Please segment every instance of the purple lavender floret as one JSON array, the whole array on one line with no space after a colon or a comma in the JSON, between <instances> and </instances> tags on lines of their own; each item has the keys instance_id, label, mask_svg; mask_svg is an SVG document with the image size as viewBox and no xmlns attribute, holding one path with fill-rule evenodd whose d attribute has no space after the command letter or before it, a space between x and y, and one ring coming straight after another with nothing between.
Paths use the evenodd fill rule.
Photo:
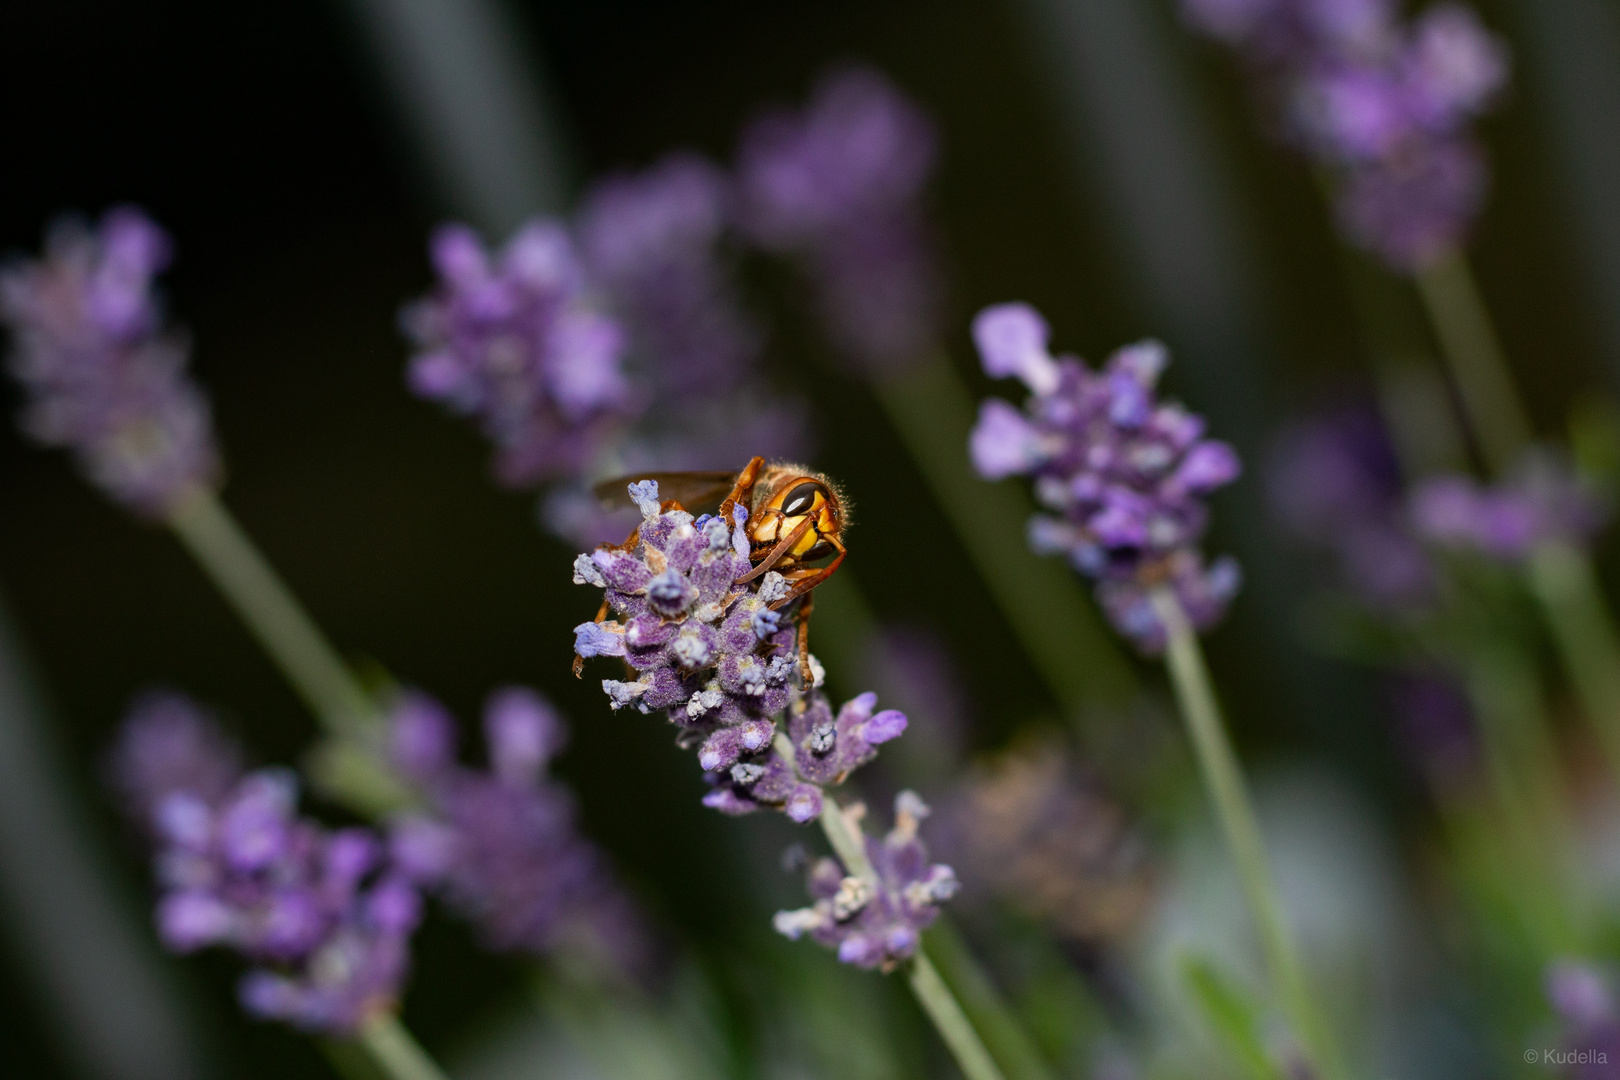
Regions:
<instances>
[{"instance_id":1,"label":"purple lavender floret","mask_svg":"<svg viewBox=\"0 0 1620 1080\"><path fill-rule=\"evenodd\" d=\"M189 791L211 805L222 799L242 773L240 748L220 731L216 721L190 698L171 691L156 690L141 695L131 706L108 758L107 778L122 798L129 813L144 824L151 823L158 803L175 791Z\"/></svg>"},{"instance_id":2,"label":"purple lavender floret","mask_svg":"<svg viewBox=\"0 0 1620 1080\"><path fill-rule=\"evenodd\" d=\"M1562 1040L1572 1069L1565 1074L1575 1080L1613 1080L1620 1065L1620 1014L1609 978L1605 973L1589 963L1575 960L1562 960L1549 965L1545 977L1546 996L1562 1023Z\"/></svg>"},{"instance_id":3,"label":"purple lavender floret","mask_svg":"<svg viewBox=\"0 0 1620 1080\"><path fill-rule=\"evenodd\" d=\"M329 829L297 814L298 784L290 771L269 768L235 776L239 754L198 707L177 695L142 698L128 718L112 759L116 783L142 812L157 843L155 864L160 891L156 920L160 938L169 949L184 954L215 945L232 949L255 963L238 987L243 1007L256 1016L280 1019L309 1030L346 1034L395 1002L409 966L408 940L420 918L420 900L415 886L371 829Z\"/></svg>"},{"instance_id":4,"label":"purple lavender floret","mask_svg":"<svg viewBox=\"0 0 1620 1080\"><path fill-rule=\"evenodd\" d=\"M1206 566L1197 546L1209 520L1204 498L1240 475L1240 462L1229 444L1204 437L1204 421L1176 404L1156 401L1155 384L1169 356L1157 342L1144 342L1118 350L1101 371L1092 371L1075 357L1054 358L1048 350L1049 328L1029 305L1013 303L988 307L974 320L973 333L987 374L1021 379L1032 393L1022 411L996 398L983 403L969 449L979 474L989 480L1024 474L1034 478L1036 499L1052 514L1035 516L1029 524L1030 545L1042 554L1062 554L1081 573L1098 582L1098 595L1116 628L1149 654L1163 648L1163 630L1147 598L1149 589L1161 584L1173 589L1194 625L1202 629L1218 620L1241 582L1236 562L1226 557Z\"/></svg>"},{"instance_id":5,"label":"purple lavender floret","mask_svg":"<svg viewBox=\"0 0 1620 1080\"><path fill-rule=\"evenodd\" d=\"M1376 609L1413 610L1427 605L1435 596L1435 567L1411 525L1406 509L1401 471L1383 424L1371 407L1352 405L1319 414L1290 427L1279 439L1267 469L1268 493L1277 516L1294 534L1333 553L1341 576L1360 598Z\"/></svg>"},{"instance_id":6,"label":"purple lavender floret","mask_svg":"<svg viewBox=\"0 0 1620 1080\"><path fill-rule=\"evenodd\" d=\"M579 216L577 230L585 265L627 325L633 350L642 360L642 369L662 402L666 393L693 399L730 389L753 372L762 346L762 332L740 305L720 250L733 215L730 181L722 170L692 153L677 153L639 174L611 176L593 187Z\"/></svg>"},{"instance_id":7,"label":"purple lavender floret","mask_svg":"<svg viewBox=\"0 0 1620 1080\"><path fill-rule=\"evenodd\" d=\"M521 228L495 257L466 226L446 225L435 233L430 247L439 282L434 294L406 308L401 320L417 351L409 367L409 385L417 393L477 419L497 448L496 474L506 484L523 487L584 469L597 457L602 441L639 405L621 367L625 344L624 330L602 312L587 283L571 238L562 223L540 220Z\"/></svg>"},{"instance_id":8,"label":"purple lavender floret","mask_svg":"<svg viewBox=\"0 0 1620 1080\"><path fill-rule=\"evenodd\" d=\"M919 202L937 155L936 137L928 118L877 71L860 67L826 77L816 88L803 112L776 111L760 117L743 136L737 168L747 230L759 246L800 258L811 277L829 333L848 356L875 374L889 373L923 356L937 339L940 292L931 238Z\"/></svg>"},{"instance_id":9,"label":"purple lavender floret","mask_svg":"<svg viewBox=\"0 0 1620 1080\"><path fill-rule=\"evenodd\" d=\"M395 765L414 780L427 805L395 820L389 844L395 861L417 881L438 891L450 906L473 922L491 948L545 954L565 945L581 945L611 959L624 972L639 966L644 943L633 906L617 885L605 856L579 832L575 803L565 788L545 775L546 767L566 742L566 729L549 701L528 688L507 687L490 695L483 722L490 766L487 773L455 764L453 720L445 709L419 690L401 693L389 716L389 743Z\"/></svg>"},{"instance_id":10,"label":"purple lavender floret","mask_svg":"<svg viewBox=\"0 0 1620 1080\"><path fill-rule=\"evenodd\" d=\"M48 232L43 260L13 262L0 271L0 317L13 331L9 368L28 393L21 427L41 444L71 449L85 475L111 498L150 518L163 517L195 490L216 486L221 471L207 400L187 374L188 346L182 337L166 329L153 281L170 263L173 248L167 235L138 209L123 207L108 211L94 230L78 219L60 222Z\"/></svg>"},{"instance_id":11,"label":"purple lavender floret","mask_svg":"<svg viewBox=\"0 0 1620 1080\"><path fill-rule=\"evenodd\" d=\"M1508 78L1507 51L1465 6L1442 2L1403 27L1396 5L1380 0L1182 0L1190 23L1238 50L1248 63L1285 136L1333 172L1338 183L1337 214L1348 237L1401 269L1414 270L1459 244L1483 201L1487 178L1483 156L1467 125L1490 106Z\"/></svg>"},{"instance_id":12,"label":"purple lavender floret","mask_svg":"<svg viewBox=\"0 0 1620 1080\"><path fill-rule=\"evenodd\" d=\"M892 710L873 715L874 695L859 697L834 715L818 687L799 687L797 635L790 610L773 610L770 605L788 594L786 581L773 571L744 584L737 580L751 571L745 509L735 506L733 522L660 508L656 481L631 483L628 491L644 515L634 548L628 551L605 547L575 559L573 581L603 589L616 619L575 626L577 656L621 658L635 678L601 683L613 709L632 707L643 713L662 711L680 728L679 743L695 749L712 785L704 804L735 815L766 807L779 808L797 822L813 820L822 810L821 784L834 783L871 758L876 745L901 733L905 716ZM795 749L796 763L785 759L776 746L778 715L792 711L786 735Z\"/></svg>"},{"instance_id":13,"label":"purple lavender floret","mask_svg":"<svg viewBox=\"0 0 1620 1080\"><path fill-rule=\"evenodd\" d=\"M929 863L927 850L917 832L929 809L913 792L903 791L895 800L895 826L884 838L865 837L866 852L876 879L876 886L856 876L846 876L838 862L826 857L813 864L806 883L815 902L811 907L778 913L773 920L777 931L794 940L806 934L819 943L836 950L840 961L865 968L889 971L915 954L923 931L936 919L939 906L956 893L959 882L950 866Z\"/></svg>"},{"instance_id":14,"label":"purple lavender floret","mask_svg":"<svg viewBox=\"0 0 1620 1080\"><path fill-rule=\"evenodd\" d=\"M1463 476L1438 476L1419 485L1411 495L1411 517L1420 536L1440 547L1456 550L1471 550L1492 559L1508 563L1524 560L1540 544L1558 542L1579 546L1590 540L1606 521L1607 508L1596 492L1568 467L1550 455L1534 455L1524 460L1513 476L1489 488Z\"/></svg>"}]
</instances>

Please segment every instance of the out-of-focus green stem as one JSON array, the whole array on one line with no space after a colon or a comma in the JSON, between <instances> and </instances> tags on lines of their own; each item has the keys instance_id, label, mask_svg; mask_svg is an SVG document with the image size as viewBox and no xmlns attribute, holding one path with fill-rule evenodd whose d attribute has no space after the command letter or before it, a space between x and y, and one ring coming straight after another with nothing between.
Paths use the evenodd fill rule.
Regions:
<instances>
[{"instance_id":1,"label":"out-of-focus green stem","mask_svg":"<svg viewBox=\"0 0 1620 1080\"><path fill-rule=\"evenodd\" d=\"M306 703L334 735L353 736L377 713L376 706L293 594L214 493L201 489L179 502L167 522Z\"/></svg>"},{"instance_id":2,"label":"out-of-focus green stem","mask_svg":"<svg viewBox=\"0 0 1620 1080\"><path fill-rule=\"evenodd\" d=\"M1563 664L1618 781L1620 777L1620 634L1607 607L1588 552L1569 544L1550 542L1539 545L1529 558L1530 582L1551 626Z\"/></svg>"},{"instance_id":3,"label":"out-of-focus green stem","mask_svg":"<svg viewBox=\"0 0 1620 1080\"><path fill-rule=\"evenodd\" d=\"M392 1080L447 1080L446 1074L421 1046L393 1012L382 1012L374 1016L364 1024L356 1034L356 1040L367 1052L379 1068Z\"/></svg>"},{"instance_id":4,"label":"out-of-focus green stem","mask_svg":"<svg viewBox=\"0 0 1620 1080\"><path fill-rule=\"evenodd\" d=\"M1510 641L1474 650L1466 678L1471 703L1478 718L1485 775L1489 788L1496 843L1502 847L1513 877L1502 883L1541 957L1577 950L1567 888L1568 876L1562 873L1567 838L1566 817L1561 799L1556 760L1536 670Z\"/></svg>"},{"instance_id":5,"label":"out-of-focus green stem","mask_svg":"<svg viewBox=\"0 0 1620 1080\"><path fill-rule=\"evenodd\" d=\"M1532 438L1532 429L1518 395L1502 349L1465 255L1455 248L1422 265L1414 279L1428 313L1479 448L1492 474L1506 470Z\"/></svg>"},{"instance_id":6,"label":"out-of-focus green stem","mask_svg":"<svg viewBox=\"0 0 1620 1080\"><path fill-rule=\"evenodd\" d=\"M1001 1064L1009 1080L1051 1080L1052 1075L1034 1044L1002 998L990 975L980 964L959 929L942 913L924 936L927 952L996 1060Z\"/></svg>"},{"instance_id":7,"label":"out-of-focus green stem","mask_svg":"<svg viewBox=\"0 0 1620 1080\"><path fill-rule=\"evenodd\" d=\"M1134 672L1069 569L1058 560L1037 556L1028 549L1023 530L1033 508L1016 485L987 483L972 472L967 448L974 417L972 397L943 357L933 356L895 377L876 383L877 396L945 512L1018 639L1056 699L1071 712L1088 703L1120 704L1137 689Z\"/></svg>"},{"instance_id":8,"label":"out-of-focus green stem","mask_svg":"<svg viewBox=\"0 0 1620 1080\"><path fill-rule=\"evenodd\" d=\"M920 943L917 951L907 965L908 981L914 995L952 1054L967 1080L1006 1080L977 1031L948 986L940 976ZM882 887L868 858L859 824L829 793L824 799L820 822L829 843L849 874L860 879L873 891Z\"/></svg>"},{"instance_id":9,"label":"out-of-focus green stem","mask_svg":"<svg viewBox=\"0 0 1620 1080\"><path fill-rule=\"evenodd\" d=\"M1166 662L1175 696L1188 729L1203 780L1235 866L1274 987L1286 1016L1324 1080L1343 1080L1347 1076L1322 1012L1315 1006L1293 938L1286 925L1264 847L1263 839L1236 754L1230 742L1196 633L1173 593L1161 586L1151 593L1152 605L1167 634Z\"/></svg>"}]
</instances>

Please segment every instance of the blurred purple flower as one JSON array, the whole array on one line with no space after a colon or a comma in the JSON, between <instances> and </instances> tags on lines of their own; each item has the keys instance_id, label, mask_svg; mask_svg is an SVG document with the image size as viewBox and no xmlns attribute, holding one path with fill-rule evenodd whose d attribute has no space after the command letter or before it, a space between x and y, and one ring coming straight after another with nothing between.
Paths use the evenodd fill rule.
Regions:
<instances>
[{"instance_id":1,"label":"blurred purple flower","mask_svg":"<svg viewBox=\"0 0 1620 1080\"><path fill-rule=\"evenodd\" d=\"M932 834L937 849L962 871L971 889L994 895L1017 910L1045 922L1066 938L1084 942L1117 939L1138 924L1148 909L1152 890L1145 844L1117 805L1075 768L1069 754L1054 740L1030 741L980 762L940 810Z\"/></svg>"},{"instance_id":2,"label":"blurred purple flower","mask_svg":"<svg viewBox=\"0 0 1620 1080\"><path fill-rule=\"evenodd\" d=\"M762 344L762 333L739 303L720 249L732 216L730 179L717 167L694 154L674 154L644 172L609 177L593 186L579 215L577 228L584 263L629 329L632 346L657 400L695 398L729 390L753 374Z\"/></svg>"},{"instance_id":3,"label":"blurred purple flower","mask_svg":"<svg viewBox=\"0 0 1620 1080\"><path fill-rule=\"evenodd\" d=\"M879 72L856 67L822 79L802 113L780 110L762 115L743 136L737 165L745 228L759 246L801 258L813 282L830 335L849 357L874 374L888 373L920 358L937 342L940 293L932 240L921 213L921 195L937 156L936 135L927 117Z\"/></svg>"},{"instance_id":4,"label":"blurred purple flower","mask_svg":"<svg viewBox=\"0 0 1620 1080\"><path fill-rule=\"evenodd\" d=\"M128 811L144 824L151 822L157 805L173 791L190 792L211 805L222 799L241 774L241 750L221 732L213 718L188 697L171 691L149 691L136 699L125 718L107 762L109 783L125 800Z\"/></svg>"},{"instance_id":5,"label":"blurred purple flower","mask_svg":"<svg viewBox=\"0 0 1620 1080\"><path fill-rule=\"evenodd\" d=\"M809 908L778 912L773 922L777 931L794 940L806 935L837 952L839 961L865 968L888 971L915 954L923 931L936 919L939 905L951 898L959 887L954 871L944 864L930 864L927 849L918 836L919 826L930 810L914 793L905 790L895 800L895 826L884 838L866 837L866 852L876 878L876 887L858 877L847 876L837 862L826 857L813 864L808 879L809 892L816 902Z\"/></svg>"},{"instance_id":6,"label":"blurred purple flower","mask_svg":"<svg viewBox=\"0 0 1620 1080\"><path fill-rule=\"evenodd\" d=\"M1434 596L1434 569L1406 516L1400 468L1381 421L1371 407L1352 405L1326 411L1292 425L1277 441L1266 470L1271 505L1283 524L1299 536L1334 553L1342 576L1361 599L1377 608L1404 610L1424 605Z\"/></svg>"},{"instance_id":7,"label":"blurred purple flower","mask_svg":"<svg viewBox=\"0 0 1620 1080\"><path fill-rule=\"evenodd\" d=\"M1064 555L1078 571L1097 581L1099 597L1116 628L1148 653L1163 647L1163 629L1147 597L1157 583L1173 588L1194 625L1203 629L1218 620L1241 582L1236 562L1225 557L1206 568L1197 547L1209 519L1204 498L1239 475L1241 465L1229 444L1204 437L1204 422L1177 405L1157 402L1154 388L1169 355L1158 342L1144 342L1118 350L1101 371L1091 371L1074 357L1051 357L1046 323L1029 305L1013 303L988 307L974 320L973 333L987 374L1019 377L1031 392L1022 412L997 399L984 402L969 444L975 467L988 480L1021 473L1034 477L1036 499L1056 516L1037 515L1030 523L1030 545L1040 553Z\"/></svg>"},{"instance_id":8,"label":"blurred purple flower","mask_svg":"<svg viewBox=\"0 0 1620 1080\"><path fill-rule=\"evenodd\" d=\"M166 233L137 209L124 207L107 212L94 232L78 219L60 222L49 231L43 260L14 262L0 271L0 317L13 331L10 371L24 385L28 401L21 420L25 431L42 444L72 449L84 473L111 498L148 517L164 517L191 491L216 485L221 470L207 400L186 373L188 346L182 338L166 330L152 280L170 263L172 248Z\"/></svg>"},{"instance_id":9,"label":"blurred purple flower","mask_svg":"<svg viewBox=\"0 0 1620 1080\"><path fill-rule=\"evenodd\" d=\"M601 442L639 406L621 367L626 337L619 324L599 311L600 299L589 289L567 229L555 221L536 221L519 230L495 259L472 230L458 224L442 227L430 245L439 281L436 293L406 308L401 319L417 351L408 370L414 392L478 419L498 450L496 472L504 483L521 487L583 470L598 456Z\"/></svg>"},{"instance_id":10,"label":"blurred purple flower","mask_svg":"<svg viewBox=\"0 0 1620 1080\"><path fill-rule=\"evenodd\" d=\"M508 687L491 694L483 716L490 771L478 771L455 764L453 720L443 707L418 690L400 694L390 715L390 745L396 766L413 777L426 800L426 809L397 818L390 831L390 847L395 863L417 881L440 892L451 907L475 923L491 948L545 954L564 946L579 946L627 974L646 960L646 944L638 913L615 881L605 856L579 832L574 801L566 789L545 776L546 767L566 742L566 729L548 700L528 688Z\"/></svg>"},{"instance_id":11,"label":"blurred purple flower","mask_svg":"<svg viewBox=\"0 0 1620 1080\"><path fill-rule=\"evenodd\" d=\"M1476 723L1469 700L1453 679L1439 672L1425 671L1396 675L1390 683L1391 702L1399 741L1431 782L1444 789L1457 788L1478 770L1480 750Z\"/></svg>"},{"instance_id":12,"label":"blurred purple flower","mask_svg":"<svg viewBox=\"0 0 1620 1080\"><path fill-rule=\"evenodd\" d=\"M1415 270L1460 243L1482 204L1487 181L1483 155L1467 129L1506 84L1509 66L1505 49L1466 6L1442 2L1403 27L1396 5L1385 0L1182 0L1190 23L1239 50L1253 69L1263 97L1271 101L1287 136L1335 173L1339 222L1352 242L1376 252L1400 270Z\"/></svg>"},{"instance_id":13,"label":"blurred purple flower","mask_svg":"<svg viewBox=\"0 0 1620 1080\"><path fill-rule=\"evenodd\" d=\"M1620 1075L1620 1016L1610 984L1605 974L1592 965L1580 961L1564 960L1550 965L1545 976L1545 991L1549 1002L1562 1021L1565 1064L1574 1066L1566 1074L1574 1080L1613 1080Z\"/></svg>"},{"instance_id":14,"label":"blurred purple flower","mask_svg":"<svg viewBox=\"0 0 1620 1080\"><path fill-rule=\"evenodd\" d=\"M348 1034L376 1012L393 1007L409 966L409 938L421 916L417 888L386 854L382 841L368 828L330 830L297 814L297 780L287 770L265 769L235 777L238 752L195 704L174 694L141 698L126 721L113 755L114 779L143 815L157 845L155 864L160 891L155 922L166 947L182 954L213 946L228 947L255 963L238 988L243 1006L256 1016L280 1019L310 1030Z\"/></svg>"},{"instance_id":15,"label":"blurred purple flower","mask_svg":"<svg viewBox=\"0 0 1620 1080\"><path fill-rule=\"evenodd\" d=\"M1512 477L1489 488L1465 477L1443 476L1424 481L1411 495L1411 516L1420 536L1443 548L1472 550L1505 563L1525 559L1538 544L1557 541L1580 546L1591 539L1605 521L1607 508L1596 494L1572 469L1548 454L1527 457Z\"/></svg>"}]
</instances>

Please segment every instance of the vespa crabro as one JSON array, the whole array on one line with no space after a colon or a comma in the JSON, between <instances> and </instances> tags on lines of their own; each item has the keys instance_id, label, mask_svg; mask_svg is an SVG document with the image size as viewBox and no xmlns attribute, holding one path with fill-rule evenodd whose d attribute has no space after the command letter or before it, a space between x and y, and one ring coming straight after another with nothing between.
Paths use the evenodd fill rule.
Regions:
<instances>
[{"instance_id":1,"label":"vespa crabro","mask_svg":"<svg viewBox=\"0 0 1620 1080\"><path fill-rule=\"evenodd\" d=\"M841 536L848 525L846 504L836 484L824 475L792 463L768 463L757 455L740 472L640 472L597 484L593 490L598 499L610 507L627 504L629 483L649 479L657 481L664 509L701 513L712 507L723 520L731 520L733 507L741 505L749 513L744 527L749 537L752 569L738 581L745 584L775 569L786 580L790 591L769 605L778 610L799 600L796 619L800 671L806 687L813 681L809 662L808 625L813 606L813 590L836 572L848 553ZM639 525L618 548L630 549L637 543ZM609 609L605 600L596 620L604 619ZM576 657L573 673L580 675L583 661ZM832 561L820 567L808 565L830 556Z\"/></svg>"}]
</instances>

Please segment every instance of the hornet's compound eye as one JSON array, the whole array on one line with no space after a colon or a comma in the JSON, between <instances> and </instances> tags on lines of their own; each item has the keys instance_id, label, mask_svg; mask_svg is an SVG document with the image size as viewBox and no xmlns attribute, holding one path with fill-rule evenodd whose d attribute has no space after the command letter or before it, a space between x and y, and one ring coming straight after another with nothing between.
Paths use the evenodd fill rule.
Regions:
<instances>
[{"instance_id":1,"label":"hornet's compound eye","mask_svg":"<svg viewBox=\"0 0 1620 1080\"><path fill-rule=\"evenodd\" d=\"M809 513L814 506L817 495L826 496L825 486L820 481L806 481L793 488L783 501L782 512L785 517L795 517Z\"/></svg>"}]
</instances>

